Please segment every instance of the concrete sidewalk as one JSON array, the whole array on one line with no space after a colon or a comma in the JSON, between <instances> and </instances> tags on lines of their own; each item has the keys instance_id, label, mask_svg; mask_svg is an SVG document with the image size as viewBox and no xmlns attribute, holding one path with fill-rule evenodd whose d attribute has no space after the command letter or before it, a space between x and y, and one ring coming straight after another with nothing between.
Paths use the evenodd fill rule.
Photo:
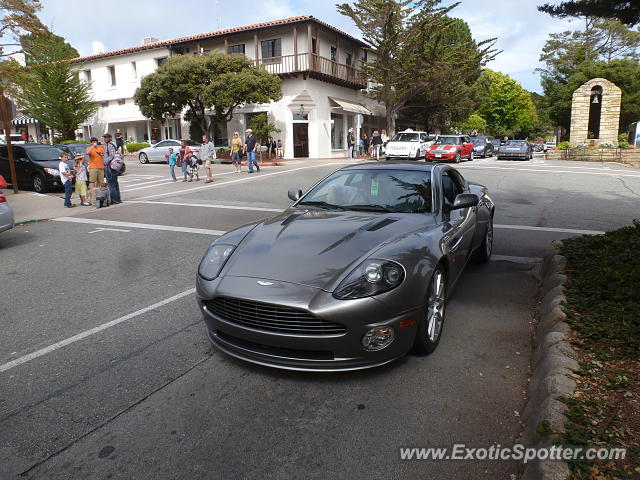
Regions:
<instances>
[{"instance_id":1,"label":"concrete sidewalk","mask_svg":"<svg viewBox=\"0 0 640 480\"><path fill-rule=\"evenodd\" d=\"M14 212L15 220L15 224L25 223L53 218L63 216L72 216L90 211L93 207L76 206L75 208L64 208L64 192L54 192L46 195L28 191L21 191L17 195L10 189L5 189L3 192ZM72 202L78 203L77 198L73 198Z\"/></svg>"}]
</instances>

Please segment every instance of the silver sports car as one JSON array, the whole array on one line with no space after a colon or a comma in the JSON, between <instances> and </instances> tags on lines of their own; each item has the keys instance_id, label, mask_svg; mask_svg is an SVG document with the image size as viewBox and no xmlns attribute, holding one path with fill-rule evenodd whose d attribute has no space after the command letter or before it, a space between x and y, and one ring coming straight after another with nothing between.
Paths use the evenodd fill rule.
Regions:
<instances>
[{"instance_id":1,"label":"silver sports car","mask_svg":"<svg viewBox=\"0 0 640 480\"><path fill-rule=\"evenodd\" d=\"M289 190L289 197L296 202L276 217L239 228L220 237L210 246L199 266L196 285L198 303L204 317L208 336L217 348L235 357L258 364L294 370L321 371L353 370L383 365L412 351L429 353L436 349L441 336L448 296L471 257L487 262L492 252L494 204L485 187L467 182L459 172L449 166L410 162L362 164L341 168L320 181L303 196L301 190Z\"/></svg>"}]
</instances>

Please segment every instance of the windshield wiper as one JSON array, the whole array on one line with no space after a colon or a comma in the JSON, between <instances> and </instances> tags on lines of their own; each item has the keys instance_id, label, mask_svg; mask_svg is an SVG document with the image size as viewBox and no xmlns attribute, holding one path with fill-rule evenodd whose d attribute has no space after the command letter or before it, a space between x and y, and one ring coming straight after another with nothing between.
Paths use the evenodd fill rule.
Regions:
<instances>
[{"instance_id":1,"label":"windshield wiper","mask_svg":"<svg viewBox=\"0 0 640 480\"><path fill-rule=\"evenodd\" d=\"M316 206L322 208L328 209L332 209L345 210L345 208L341 206L325 202L326 201L303 201L296 204L299 205L303 205Z\"/></svg>"},{"instance_id":2,"label":"windshield wiper","mask_svg":"<svg viewBox=\"0 0 640 480\"><path fill-rule=\"evenodd\" d=\"M350 205L344 206L345 209L352 210L371 211L388 212L393 213L394 211L388 208L381 205L375 204L362 204L358 205Z\"/></svg>"}]
</instances>

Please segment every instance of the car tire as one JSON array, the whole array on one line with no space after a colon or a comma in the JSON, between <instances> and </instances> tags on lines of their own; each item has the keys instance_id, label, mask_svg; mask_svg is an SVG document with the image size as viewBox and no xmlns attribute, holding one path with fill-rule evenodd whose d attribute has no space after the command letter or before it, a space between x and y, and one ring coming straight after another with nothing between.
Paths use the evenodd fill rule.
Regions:
<instances>
[{"instance_id":1,"label":"car tire","mask_svg":"<svg viewBox=\"0 0 640 480\"><path fill-rule=\"evenodd\" d=\"M416 154L413 160L418 161L419 161L421 157L420 154L420 150L419 148L416 152Z\"/></svg>"},{"instance_id":2,"label":"car tire","mask_svg":"<svg viewBox=\"0 0 640 480\"><path fill-rule=\"evenodd\" d=\"M47 191L46 180L43 174L37 173L32 177L32 184L33 190L37 193L46 193Z\"/></svg>"},{"instance_id":3,"label":"car tire","mask_svg":"<svg viewBox=\"0 0 640 480\"><path fill-rule=\"evenodd\" d=\"M461 161L461 155L459 151L456 154L455 159L454 157L454 162L456 163L460 163Z\"/></svg>"},{"instance_id":4,"label":"car tire","mask_svg":"<svg viewBox=\"0 0 640 480\"><path fill-rule=\"evenodd\" d=\"M148 164L149 162L148 156L144 153L140 153L139 156L139 163L144 164Z\"/></svg>"},{"instance_id":5,"label":"car tire","mask_svg":"<svg viewBox=\"0 0 640 480\"><path fill-rule=\"evenodd\" d=\"M474 159L474 154L473 150L472 150L469 155L468 161L473 161Z\"/></svg>"},{"instance_id":6,"label":"car tire","mask_svg":"<svg viewBox=\"0 0 640 480\"><path fill-rule=\"evenodd\" d=\"M446 274L443 266L439 264L434 270L426 296L424 308L424 313L418 323L417 331L414 343L413 352L421 354L430 354L436 349L441 337L442 329L444 323L446 306Z\"/></svg>"},{"instance_id":7,"label":"car tire","mask_svg":"<svg viewBox=\"0 0 640 480\"><path fill-rule=\"evenodd\" d=\"M474 260L480 263L487 263L490 259L492 253L493 243L494 228L493 227L493 214L492 214L487 225L487 229L484 236L483 240L481 244L478 248L475 253Z\"/></svg>"}]
</instances>

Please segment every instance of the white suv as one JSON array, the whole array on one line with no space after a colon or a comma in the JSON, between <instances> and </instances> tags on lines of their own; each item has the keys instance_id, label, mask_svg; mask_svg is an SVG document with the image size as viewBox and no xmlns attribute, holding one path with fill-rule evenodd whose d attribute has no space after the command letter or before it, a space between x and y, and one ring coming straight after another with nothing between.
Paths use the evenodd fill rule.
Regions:
<instances>
[{"instance_id":1,"label":"white suv","mask_svg":"<svg viewBox=\"0 0 640 480\"><path fill-rule=\"evenodd\" d=\"M386 160L401 159L418 160L425 157L425 153L438 137L435 135L429 135L425 132L409 129L396 133L391 140L390 139L385 147Z\"/></svg>"}]
</instances>

